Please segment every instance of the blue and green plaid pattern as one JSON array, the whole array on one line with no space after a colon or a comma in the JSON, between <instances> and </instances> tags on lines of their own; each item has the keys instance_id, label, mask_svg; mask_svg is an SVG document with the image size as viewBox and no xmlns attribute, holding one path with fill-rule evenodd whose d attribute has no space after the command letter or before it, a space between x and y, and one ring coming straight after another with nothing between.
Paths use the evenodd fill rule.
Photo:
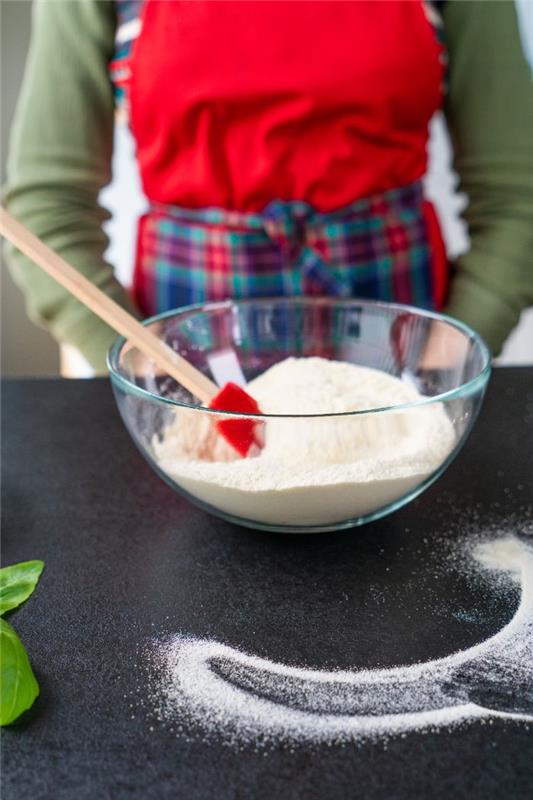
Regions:
<instances>
[{"instance_id":1,"label":"blue and green plaid pattern","mask_svg":"<svg viewBox=\"0 0 533 800\"><path fill-rule=\"evenodd\" d=\"M235 298L302 295L370 298L408 303L424 308L434 307L431 251L423 209L424 201L421 184L417 182L352 204L335 212L320 213L304 202L272 201L261 214L227 211L215 208L188 210L173 206L152 205L149 212L141 219L134 287L136 301L144 314L151 315L188 304Z\"/></svg>"}]
</instances>

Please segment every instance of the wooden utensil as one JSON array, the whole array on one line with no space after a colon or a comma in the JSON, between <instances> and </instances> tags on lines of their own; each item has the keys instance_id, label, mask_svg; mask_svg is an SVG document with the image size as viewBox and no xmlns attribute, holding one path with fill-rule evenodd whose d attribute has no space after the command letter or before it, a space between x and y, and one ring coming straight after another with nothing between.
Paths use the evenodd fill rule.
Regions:
<instances>
[{"instance_id":1,"label":"wooden utensil","mask_svg":"<svg viewBox=\"0 0 533 800\"><path fill-rule=\"evenodd\" d=\"M210 408L237 413L252 414L260 413L256 401L241 387L231 383L225 384L221 389L113 300L105 294L4 209L0 207L0 234L60 284L83 304L148 357L164 372L168 374ZM253 445L261 446L257 432L257 422L252 419L227 418L216 421L218 430L241 455L246 456Z\"/></svg>"}]
</instances>

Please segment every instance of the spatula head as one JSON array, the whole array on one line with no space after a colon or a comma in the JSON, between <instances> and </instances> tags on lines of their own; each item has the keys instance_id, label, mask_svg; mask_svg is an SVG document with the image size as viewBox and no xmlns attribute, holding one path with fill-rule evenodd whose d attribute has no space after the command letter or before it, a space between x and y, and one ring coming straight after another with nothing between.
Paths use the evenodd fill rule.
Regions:
<instances>
[{"instance_id":1,"label":"spatula head","mask_svg":"<svg viewBox=\"0 0 533 800\"><path fill-rule=\"evenodd\" d=\"M263 445L263 431L264 423L260 420L248 418L219 418L216 423L216 427L219 432L234 449L243 457L256 453ZM234 383L230 382L225 384L219 392L214 396L209 404L209 409L248 414L257 414L261 413L257 402L241 387Z\"/></svg>"}]
</instances>

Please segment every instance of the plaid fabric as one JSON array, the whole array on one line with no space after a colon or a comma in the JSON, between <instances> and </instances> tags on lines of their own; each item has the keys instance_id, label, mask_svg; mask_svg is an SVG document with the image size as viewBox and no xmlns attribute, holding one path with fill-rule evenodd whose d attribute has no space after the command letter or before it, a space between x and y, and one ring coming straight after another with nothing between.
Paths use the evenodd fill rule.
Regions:
<instances>
[{"instance_id":1,"label":"plaid fabric","mask_svg":"<svg viewBox=\"0 0 533 800\"><path fill-rule=\"evenodd\" d=\"M109 65L109 72L113 86L115 104L118 110L127 117L129 113L128 88L131 76L131 53L134 42L141 32L141 11L144 0L115 0L115 7L117 19L117 26L115 36L115 50L113 58Z\"/></svg>"},{"instance_id":2,"label":"plaid fabric","mask_svg":"<svg viewBox=\"0 0 533 800\"><path fill-rule=\"evenodd\" d=\"M434 308L432 262L421 183L417 182L355 203L331 213L318 213L308 203L272 201L261 214L230 212L221 209L189 210L171 206L153 205L140 222L134 285L135 299L144 314L151 315L187 304L235 298L301 295L372 298L412 304L424 308Z\"/></svg>"}]
</instances>

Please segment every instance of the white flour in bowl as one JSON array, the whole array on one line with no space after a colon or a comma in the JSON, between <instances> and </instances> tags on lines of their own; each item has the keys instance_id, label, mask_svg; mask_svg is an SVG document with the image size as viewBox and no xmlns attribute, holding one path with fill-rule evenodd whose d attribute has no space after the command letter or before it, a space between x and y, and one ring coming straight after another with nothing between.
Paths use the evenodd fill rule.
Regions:
<instances>
[{"instance_id":1,"label":"white flour in bowl","mask_svg":"<svg viewBox=\"0 0 533 800\"><path fill-rule=\"evenodd\" d=\"M453 426L441 404L432 404L412 409L338 417L296 418L302 414L334 414L400 405L422 399L414 388L381 371L319 358L287 358L247 384L247 390L257 401L264 414L285 414L293 417L268 419L265 426L265 446L256 457L233 460L229 448L211 426L212 416L198 411L177 410L174 421L152 445L159 468L194 497L229 514L250 520L275 525L311 526L331 524L371 513L407 494L439 468L454 446L456 438Z\"/></svg>"}]
</instances>

